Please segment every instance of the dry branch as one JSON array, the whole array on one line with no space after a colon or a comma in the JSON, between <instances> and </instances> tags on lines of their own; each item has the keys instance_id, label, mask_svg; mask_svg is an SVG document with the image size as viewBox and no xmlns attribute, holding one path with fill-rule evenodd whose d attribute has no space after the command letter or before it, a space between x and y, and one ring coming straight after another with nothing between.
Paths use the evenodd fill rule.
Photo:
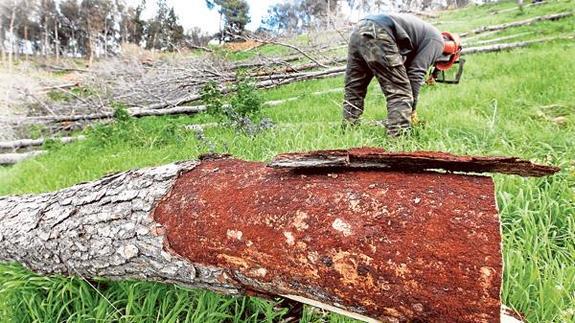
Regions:
<instances>
[{"instance_id":1,"label":"dry branch","mask_svg":"<svg viewBox=\"0 0 575 323\"><path fill-rule=\"evenodd\" d=\"M459 37L465 37L474 34L479 34L492 31L498 31L506 29L513 27L528 25L532 24L536 22L551 20L557 20L568 17L572 16L574 12L563 12L565 13L549 14L551 15L540 16L524 20L511 22L498 25L486 26L481 27L468 32L461 33Z\"/></svg>"},{"instance_id":2,"label":"dry branch","mask_svg":"<svg viewBox=\"0 0 575 323\"><path fill-rule=\"evenodd\" d=\"M288 43L280 42L275 40L269 39L262 39L250 37L251 38L245 38L246 40L250 40L266 44L273 44L290 48L298 52L302 55L309 59L313 62L320 67L326 68L328 67L324 65L308 54L308 53L296 46Z\"/></svg>"},{"instance_id":3,"label":"dry branch","mask_svg":"<svg viewBox=\"0 0 575 323\"><path fill-rule=\"evenodd\" d=\"M92 72L92 71L88 69L76 68L70 67L66 67L50 65L42 65L42 67L46 68L53 71L62 72L78 72L87 73Z\"/></svg>"},{"instance_id":4,"label":"dry branch","mask_svg":"<svg viewBox=\"0 0 575 323\"><path fill-rule=\"evenodd\" d=\"M75 83L69 83L61 84L50 86L42 87L40 90L40 91L45 92L53 90L64 89L68 89L74 87L76 87L80 84L77 82L73 82Z\"/></svg>"},{"instance_id":5,"label":"dry branch","mask_svg":"<svg viewBox=\"0 0 575 323\"><path fill-rule=\"evenodd\" d=\"M16 164L27 159L29 159L40 155L46 152L44 151L29 151L31 152L19 153L12 153L0 154L0 166L7 166Z\"/></svg>"},{"instance_id":6,"label":"dry branch","mask_svg":"<svg viewBox=\"0 0 575 323\"><path fill-rule=\"evenodd\" d=\"M0 149L9 149L16 150L22 148L30 147L41 146L48 141L54 141L59 142L64 144L80 140L84 140L86 136L75 136L73 137L60 137L48 138L28 139L24 139L16 140L12 141L0 142Z\"/></svg>"},{"instance_id":7,"label":"dry branch","mask_svg":"<svg viewBox=\"0 0 575 323\"><path fill-rule=\"evenodd\" d=\"M195 45L190 42L186 42L186 46L193 49L198 49L209 53L213 53L213 50L207 47L203 46Z\"/></svg>"},{"instance_id":8,"label":"dry branch","mask_svg":"<svg viewBox=\"0 0 575 323\"><path fill-rule=\"evenodd\" d=\"M204 288L232 295L249 293L270 296L279 295L365 320L422 321L498 321L501 314L500 292L502 271L500 224L494 197L493 180L488 177L405 171L369 171L345 169L301 173L270 168L261 163L224 158L205 158L199 162L193 161L120 173L53 193L0 198L0 261L18 261L39 273L166 282L194 288Z\"/></svg>"}]
</instances>

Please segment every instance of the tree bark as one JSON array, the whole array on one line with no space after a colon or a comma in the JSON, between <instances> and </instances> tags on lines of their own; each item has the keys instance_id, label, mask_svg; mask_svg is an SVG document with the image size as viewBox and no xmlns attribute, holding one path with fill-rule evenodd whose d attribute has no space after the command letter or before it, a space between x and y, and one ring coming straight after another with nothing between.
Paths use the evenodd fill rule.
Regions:
<instances>
[{"instance_id":1,"label":"tree bark","mask_svg":"<svg viewBox=\"0 0 575 323\"><path fill-rule=\"evenodd\" d=\"M221 269L212 267L192 264L164 250L164 238L161 227L150 218L150 212L157 201L167 194L179 173L196 167L196 161L111 175L95 182L81 184L58 192L38 195L0 198L0 219L3 224L0 228L0 260L20 262L38 273L78 275L86 277L107 277L113 279L134 279L158 281L194 287L214 289L228 294L239 294L237 287L216 280L223 273Z\"/></svg>"},{"instance_id":2,"label":"tree bark","mask_svg":"<svg viewBox=\"0 0 575 323\"><path fill-rule=\"evenodd\" d=\"M10 45L10 52L8 53L8 57L9 71L13 70L12 69L13 64L14 46L14 40L15 36L14 31L15 18L17 6L15 2L13 0L12 2L12 9L10 21L9 25Z\"/></svg>"},{"instance_id":3,"label":"tree bark","mask_svg":"<svg viewBox=\"0 0 575 323\"><path fill-rule=\"evenodd\" d=\"M1 63L4 65L6 62L6 51L4 43L5 43L5 30L4 32L3 26L4 24L2 15L0 15L0 45L1 59Z\"/></svg>"},{"instance_id":4,"label":"tree bark","mask_svg":"<svg viewBox=\"0 0 575 323\"><path fill-rule=\"evenodd\" d=\"M40 273L157 281L213 290L226 294L279 295L368 321L498 321L501 314L500 294L502 265L500 227L491 178L447 173L342 169L325 169L302 172L270 168L261 163L241 161L220 156L115 174L94 182L85 183L53 193L0 198L0 260L19 262Z\"/></svg>"},{"instance_id":5,"label":"tree bark","mask_svg":"<svg viewBox=\"0 0 575 323\"><path fill-rule=\"evenodd\" d=\"M56 58L56 63L58 63L59 62L60 46L58 31L58 23L56 15L53 19L54 19L54 32L55 36L54 41L55 54Z\"/></svg>"}]
</instances>

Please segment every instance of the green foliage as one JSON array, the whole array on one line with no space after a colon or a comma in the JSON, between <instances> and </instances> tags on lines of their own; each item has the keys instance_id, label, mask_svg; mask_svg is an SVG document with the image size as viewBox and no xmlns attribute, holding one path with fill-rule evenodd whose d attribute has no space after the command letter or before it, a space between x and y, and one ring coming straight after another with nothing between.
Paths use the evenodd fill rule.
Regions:
<instances>
[{"instance_id":1,"label":"green foliage","mask_svg":"<svg viewBox=\"0 0 575 323\"><path fill-rule=\"evenodd\" d=\"M262 99L257 90L255 82L250 78L243 76L239 76L237 81L234 85L234 94L231 98L230 103L233 111L242 117L256 116L261 112L262 104Z\"/></svg>"},{"instance_id":2,"label":"green foliage","mask_svg":"<svg viewBox=\"0 0 575 323\"><path fill-rule=\"evenodd\" d=\"M210 81L202 88L201 95L202 102L205 104L207 113L213 116L221 118L226 116L226 111L224 108L225 103L223 94L219 88L218 83L212 80Z\"/></svg>"},{"instance_id":3,"label":"green foliage","mask_svg":"<svg viewBox=\"0 0 575 323\"><path fill-rule=\"evenodd\" d=\"M127 109L124 103L114 102L113 101L112 106L114 109L114 113L113 115L116 120L120 122L128 122L132 120L132 118Z\"/></svg>"},{"instance_id":4,"label":"green foliage","mask_svg":"<svg viewBox=\"0 0 575 323\"><path fill-rule=\"evenodd\" d=\"M249 13L249 3L245 0L206 0L206 5L210 10L218 6L218 12L225 18L225 27L221 36L240 34L244 31L245 27L251 20Z\"/></svg>"},{"instance_id":5,"label":"green foliage","mask_svg":"<svg viewBox=\"0 0 575 323\"><path fill-rule=\"evenodd\" d=\"M269 120L260 120L262 105L262 99L253 80L242 75L238 75L237 80L233 85L232 93L229 98L229 104L225 104L225 99L217 84L212 81L207 83L202 90L201 95L208 113L228 125L245 132L254 135L261 130L269 128L271 124Z\"/></svg>"}]
</instances>

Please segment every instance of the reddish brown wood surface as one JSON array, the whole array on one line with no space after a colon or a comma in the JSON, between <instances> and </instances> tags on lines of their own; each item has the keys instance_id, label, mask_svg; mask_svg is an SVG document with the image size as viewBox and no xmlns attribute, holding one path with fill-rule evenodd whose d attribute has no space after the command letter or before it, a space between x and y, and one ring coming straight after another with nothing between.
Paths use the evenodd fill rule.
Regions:
<instances>
[{"instance_id":1,"label":"reddish brown wood surface","mask_svg":"<svg viewBox=\"0 0 575 323\"><path fill-rule=\"evenodd\" d=\"M500 225L494 197L493 180L488 177L428 172L408 173L404 172L343 169L300 173L285 169L272 169L261 163L240 161L233 159L206 160L178 178L170 194L159 203L154 212L154 219L165 227L169 249L192 262L227 269L221 279L233 282L243 288L265 294L290 294L312 299L370 317L387 321L472 322L497 322L500 316L500 292L502 268Z\"/></svg>"},{"instance_id":2,"label":"reddish brown wood surface","mask_svg":"<svg viewBox=\"0 0 575 323\"><path fill-rule=\"evenodd\" d=\"M332 150L314 151L306 153L288 153L279 155L270 163L270 167L281 168L328 168L333 167L356 168L383 168L406 171L422 171L436 169L450 171L483 173L484 172L494 172L527 176L544 176L553 174L559 171L558 167L537 164L514 157L504 157L494 156L490 157L480 156L460 156L442 152L421 151L417 152L388 152L379 148L356 148L347 150Z\"/></svg>"}]
</instances>

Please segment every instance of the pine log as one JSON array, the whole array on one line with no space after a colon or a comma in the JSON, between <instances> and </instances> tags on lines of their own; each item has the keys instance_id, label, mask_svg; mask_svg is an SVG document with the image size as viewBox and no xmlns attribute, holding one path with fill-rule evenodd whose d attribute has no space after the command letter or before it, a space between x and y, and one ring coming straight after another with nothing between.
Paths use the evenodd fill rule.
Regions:
<instances>
[{"instance_id":1,"label":"pine log","mask_svg":"<svg viewBox=\"0 0 575 323\"><path fill-rule=\"evenodd\" d=\"M470 44L468 45L473 45L473 46L489 44L493 43L497 43L502 41L511 39L528 35L534 33L532 32L521 32L523 33L519 33L506 36L499 37L491 39L477 41ZM464 44L464 47L466 47L467 44ZM468 37L467 40L469 39Z\"/></svg>"},{"instance_id":2,"label":"pine log","mask_svg":"<svg viewBox=\"0 0 575 323\"><path fill-rule=\"evenodd\" d=\"M80 140L84 140L86 136L74 136L72 137L60 137L48 138L28 139L24 139L2 142L0 142L0 149L10 149L15 150L23 148L41 146L46 142L51 140L52 141L56 141L64 144L69 143Z\"/></svg>"},{"instance_id":3,"label":"pine log","mask_svg":"<svg viewBox=\"0 0 575 323\"><path fill-rule=\"evenodd\" d=\"M200 112L205 111L205 107L201 106L176 106L176 107L160 109L142 108L131 108L127 109L130 116L138 118L138 117L167 115L190 114L194 114ZM43 123L49 122L53 123L97 120L113 118L115 113L111 111L110 112L106 112L83 115L69 115L33 117L26 118L27 122Z\"/></svg>"},{"instance_id":4,"label":"pine log","mask_svg":"<svg viewBox=\"0 0 575 323\"><path fill-rule=\"evenodd\" d=\"M503 30L508 28L521 26L528 25L532 24L536 22L551 20L557 20L568 17L572 16L574 12L568 11L570 12L559 13L536 17L524 20L516 21L511 22L498 25L486 26L481 27L468 32L466 32L459 34L460 37L464 37L475 34L480 34L486 32Z\"/></svg>"},{"instance_id":5,"label":"pine log","mask_svg":"<svg viewBox=\"0 0 575 323\"><path fill-rule=\"evenodd\" d=\"M8 166L16 164L27 159L29 159L40 155L46 152L44 151L29 151L31 152L19 153L12 153L0 154L0 166Z\"/></svg>"},{"instance_id":6,"label":"pine log","mask_svg":"<svg viewBox=\"0 0 575 323\"><path fill-rule=\"evenodd\" d=\"M407 13L422 17L427 18L433 18L431 19L439 18L438 14L430 12L421 11L413 10L402 10L399 12L403 13Z\"/></svg>"},{"instance_id":7,"label":"pine log","mask_svg":"<svg viewBox=\"0 0 575 323\"><path fill-rule=\"evenodd\" d=\"M481 46L475 47L465 48L460 52L467 55L479 53L496 52L511 49L526 47L534 44L553 41L558 40L571 40L575 38L575 35L566 35L568 36L555 37L551 37L531 40L509 43L496 44L492 45Z\"/></svg>"},{"instance_id":8,"label":"pine log","mask_svg":"<svg viewBox=\"0 0 575 323\"><path fill-rule=\"evenodd\" d=\"M501 313L500 291L502 267L500 225L494 195L493 180L488 177L446 173L347 169L300 172L270 168L261 163L218 157L123 172L56 192L37 195L0 197L0 261L16 261L39 273L166 282L194 288L204 288L231 295L246 294L287 297L367 321L499 321Z\"/></svg>"},{"instance_id":9,"label":"pine log","mask_svg":"<svg viewBox=\"0 0 575 323\"><path fill-rule=\"evenodd\" d=\"M518 6L514 6L514 7L506 9L498 10L494 10L490 13L493 14L498 14L518 10L521 8ZM529 4L523 6L523 8L525 8L542 5L549 3L546 1L540 1L542 2L537 2Z\"/></svg>"}]
</instances>

